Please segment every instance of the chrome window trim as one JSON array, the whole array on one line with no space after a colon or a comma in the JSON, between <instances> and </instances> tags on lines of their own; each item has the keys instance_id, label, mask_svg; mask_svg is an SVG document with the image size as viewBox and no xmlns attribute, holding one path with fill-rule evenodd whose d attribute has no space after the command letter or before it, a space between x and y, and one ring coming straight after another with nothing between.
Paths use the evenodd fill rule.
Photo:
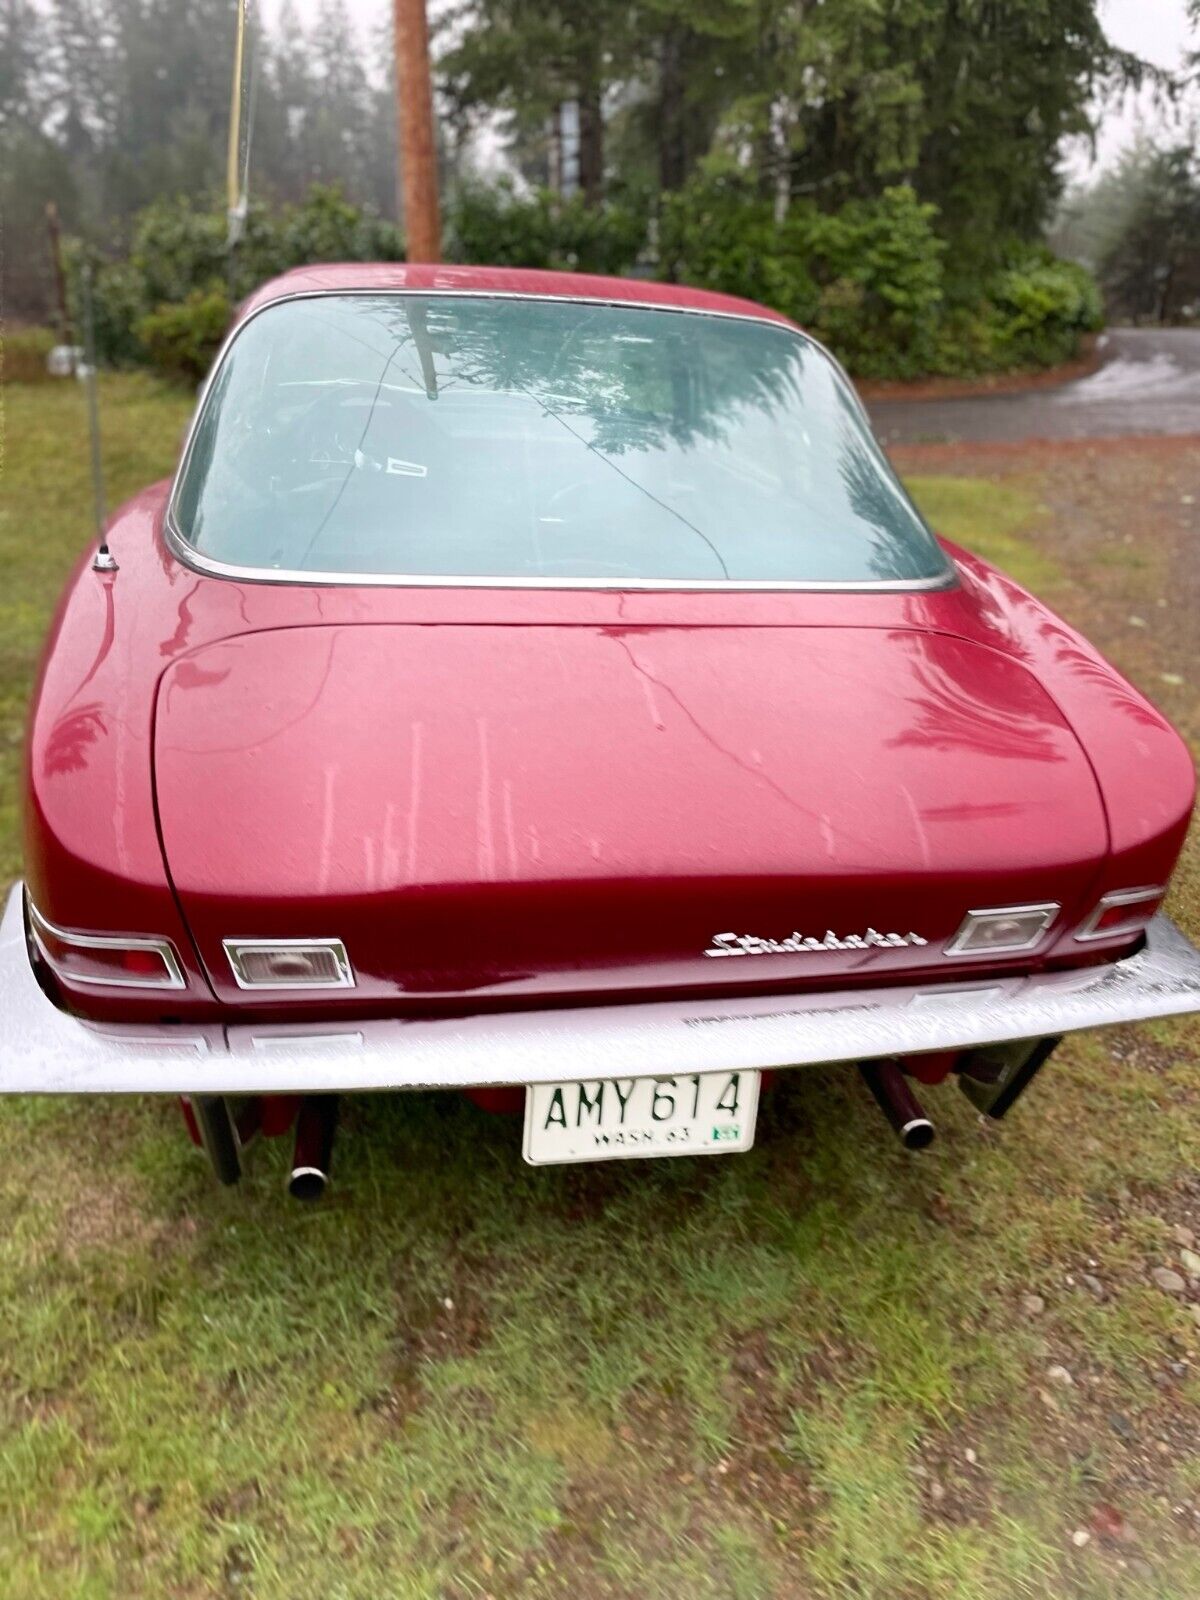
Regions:
<instances>
[{"instance_id":1,"label":"chrome window trim","mask_svg":"<svg viewBox=\"0 0 1200 1600\"><path fill-rule=\"evenodd\" d=\"M944 955L958 955L967 959L1023 954L1033 950L1042 942L1062 908L1060 902L1043 902L1001 907L982 907L969 910L953 937L944 948ZM1042 925L1031 938L1019 945L992 946L974 950L962 948L962 944L970 929L976 924L972 919L993 918L1030 914L1041 913L1044 919Z\"/></svg>"},{"instance_id":2,"label":"chrome window trim","mask_svg":"<svg viewBox=\"0 0 1200 1600\"><path fill-rule=\"evenodd\" d=\"M958 586L956 574L911 580L813 580L799 583L780 580L728 580L628 579L618 583L610 579L565 579L541 577L506 577L442 574L411 574L395 575L246 567L205 556L182 544L174 528L170 528L172 551L184 565L203 574L245 582L320 587L456 588L498 590L537 590L625 592L643 591L700 592L889 592L909 593L942 590Z\"/></svg>"},{"instance_id":3,"label":"chrome window trim","mask_svg":"<svg viewBox=\"0 0 1200 1600\"><path fill-rule=\"evenodd\" d=\"M825 346L794 324L748 313L593 296L477 289L355 288L298 291L267 300L233 328L225 338L204 381L184 441L163 520L164 541L184 566L203 574L245 582L323 587L336 586L405 588L419 587L622 592L645 591L702 592L924 592L959 587L959 574L895 473L892 477L933 541L945 564L943 572L917 579L817 580L802 581L762 580L591 579L531 578L437 574L348 573L245 566L214 559L193 548L181 531L175 513L179 489L190 460L194 440L213 382L244 329L265 312L280 305L303 300L374 296L512 300L614 307L634 311L658 311L767 325L810 346L833 366L890 471L890 463L875 434L868 413L842 364Z\"/></svg>"},{"instance_id":4,"label":"chrome window trim","mask_svg":"<svg viewBox=\"0 0 1200 1600\"><path fill-rule=\"evenodd\" d=\"M164 990L178 990L187 988L187 981L174 946L169 939L150 936L123 937L70 931L53 924L39 912L28 895L26 901L32 935L42 957L52 972L68 985L98 988L130 988ZM148 950L160 955L167 970L165 978L160 979L134 976L102 978L77 974L57 961L46 946L43 934L80 949Z\"/></svg>"},{"instance_id":5,"label":"chrome window trim","mask_svg":"<svg viewBox=\"0 0 1200 1600\"><path fill-rule=\"evenodd\" d=\"M1140 927L1150 921L1166 891L1166 885L1109 892L1103 895L1075 935L1076 942L1091 942L1125 936L1132 932L1140 931ZM1153 900L1150 916L1143 919L1143 925L1125 926L1119 925L1115 928L1096 931L1096 926L1105 911L1115 906L1130 905Z\"/></svg>"},{"instance_id":6,"label":"chrome window trim","mask_svg":"<svg viewBox=\"0 0 1200 1600\"><path fill-rule=\"evenodd\" d=\"M252 992L280 990L304 991L311 990L352 989L356 986L355 976L343 941L335 938L279 938L226 938L221 942L235 982L240 989ZM323 951L333 955L338 971L335 979L307 980L255 981L247 978L241 960L243 953L263 951L291 950Z\"/></svg>"}]
</instances>

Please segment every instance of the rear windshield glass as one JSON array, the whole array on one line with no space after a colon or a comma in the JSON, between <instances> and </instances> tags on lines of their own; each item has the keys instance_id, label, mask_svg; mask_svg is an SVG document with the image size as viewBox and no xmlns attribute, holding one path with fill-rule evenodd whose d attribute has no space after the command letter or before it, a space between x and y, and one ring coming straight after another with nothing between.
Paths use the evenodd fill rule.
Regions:
<instances>
[{"instance_id":1,"label":"rear windshield glass","mask_svg":"<svg viewBox=\"0 0 1200 1600\"><path fill-rule=\"evenodd\" d=\"M835 365L803 335L763 321L563 300L381 294L319 296L273 305L246 323L211 381L177 491L173 512L179 535L199 553L222 563L292 575L435 577L621 585L628 582L790 584L931 580L946 575L946 560L894 477Z\"/></svg>"}]
</instances>

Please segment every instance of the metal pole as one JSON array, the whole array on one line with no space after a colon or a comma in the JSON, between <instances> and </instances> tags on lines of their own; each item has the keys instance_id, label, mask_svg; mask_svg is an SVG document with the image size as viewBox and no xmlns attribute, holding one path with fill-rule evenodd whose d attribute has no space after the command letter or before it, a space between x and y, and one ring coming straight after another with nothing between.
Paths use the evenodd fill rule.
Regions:
<instances>
[{"instance_id":1,"label":"metal pole","mask_svg":"<svg viewBox=\"0 0 1200 1600\"><path fill-rule=\"evenodd\" d=\"M74 346L73 330L68 300L66 278L62 258L60 225L56 203L52 200L47 202L45 211L58 305L61 338L68 347Z\"/></svg>"},{"instance_id":2,"label":"metal pole","mask_svg":"<svg viewBox=\"0 0 1200 1600\"><path fill-rule=\"evenodd\" d=\"M237 212L239 197L239 165L240 125L243 73L245 25L245 0L238 0L235 52L231 96L229 133L227 155L227 210L231 217Z\"/></svg>"},{"instance_id":3,"label":"metal pole","mask_svg":"<svg viewBox=\"0 0 1200 1600\"><path fill-rule=\"evenodd\" d=\"M227 290L231 307L237 300L236 247L244 227L246 212L245 190L239 186L240 129L243 87L246 17L246 0L238 0L233 73L232 78L226 176L227 198ZM248 178L249 136L247 140L246 169Z\"/></svg>"},{"instance_id":4,"label":"metal pole","mask_svg":"<svg viewBox=\"0 0 1200 1600\"><path fill-rule=\"evenodd\" d=\"M427 14L425 0L394 0L394 40L396 76L398 151L401 172L403 213L408 262L438 261L442 253Z\"/></svg>"},{"instance_id":5,"label":"metal pole","mask_svg":"<svg viewBox=\"0 0 1200 1600\"><path fill-rule=\"evenodd\" d=\"M85 362L82 372L88 411L92 483L95 525L99 543L92 565L94 570L106 572L117 571L117 564L109 550L106 534L107 517L101 455L101 444L96 379L96 354L95 349L91 263L84 261L81 276L84 334Z\"/></svg>"}]
</instances>

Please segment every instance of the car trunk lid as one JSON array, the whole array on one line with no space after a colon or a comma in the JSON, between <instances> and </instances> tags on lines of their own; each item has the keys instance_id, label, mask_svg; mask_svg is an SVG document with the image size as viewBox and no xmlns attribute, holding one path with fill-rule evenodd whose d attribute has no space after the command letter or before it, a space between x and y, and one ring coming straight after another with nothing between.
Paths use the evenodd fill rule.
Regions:
<instances>
[{"instance_id":1,"label":"car trunk lid","mask_svg":"<svg viewBox=\"0 0 1200 1600\"><path fill-rule=\"evenodd\" d=\"M1084 900L1108 845L1104 814L1086 757L1053 703L1019 661L956 637L909 628L380 625L299 627L247 634L205 647L164 673L156 718L156 789L165 852L176 891L217 989L230 1003L262 1003L234 985L221 945L226 938L342 939L363 1000L516 999L757 984L824 987L955 968L943 950L969 908L1054 900L1065 906L1059 927ZM295 993L296 1004L329 1006L329 995Z\"/></svg>"}]
</instances>

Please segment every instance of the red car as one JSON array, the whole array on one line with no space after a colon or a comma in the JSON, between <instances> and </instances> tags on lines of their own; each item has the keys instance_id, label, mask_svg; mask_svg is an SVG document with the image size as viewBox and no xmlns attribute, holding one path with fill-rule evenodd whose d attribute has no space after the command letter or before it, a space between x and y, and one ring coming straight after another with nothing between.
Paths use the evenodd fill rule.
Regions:
<instances>
[{"instance_id":1,"label":"red car","mask_svg":"<svg viewBox=\"0 0 1200 1600\"><path fill-rule=\"evenodd\" d=\"M989 564L934 537L896 479L849 384L824 350L773 311L708 292L581 276L437 266L308 268L266 285L245 305L207 384L175 478L142 491L110 523L112 565L88 551L71 578L50 633L27 741L26 882L12 891L0 941L0 1089L177 1093L220 1178L233 1181L248 1134L297 1128L296 1193L323 1188L339 1091L457 1087L496 1105L524 1102L524 1156L542 1162L743 1150L753 1141L761 1068L856 1062L907 1144L932 1136L911 1086L954 1076L985 1111L1001 1116L1067 1030L1200 1009L1200 956L1158 910L1193 808L1194 772L1185 746L1163 717L1072 629Z\"/></svg>"}]
</instances>

